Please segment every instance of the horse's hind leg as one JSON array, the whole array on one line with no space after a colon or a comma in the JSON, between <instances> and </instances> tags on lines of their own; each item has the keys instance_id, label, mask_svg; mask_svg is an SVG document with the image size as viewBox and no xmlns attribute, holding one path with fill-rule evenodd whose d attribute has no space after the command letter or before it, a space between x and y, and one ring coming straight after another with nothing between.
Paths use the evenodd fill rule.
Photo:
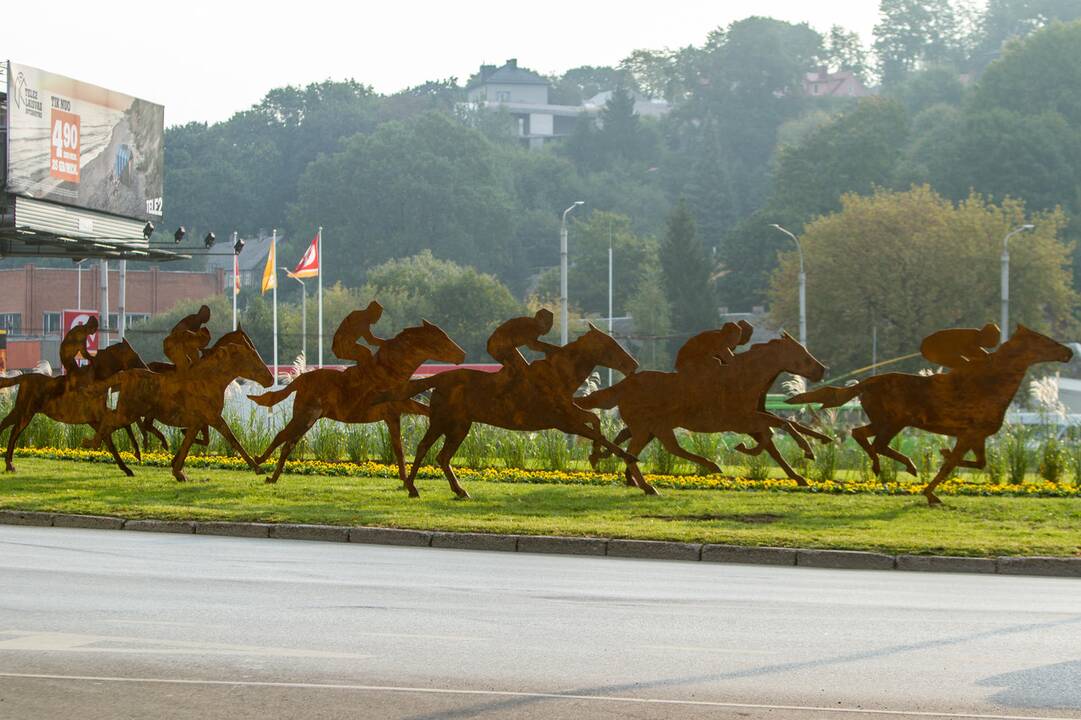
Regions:
<instances>
[{"instance_id":1,"label":"horse's hind leg","mask_svg":"<svg viewBox=\"0 0 1081 720\"><path fill-rule=\"evenodd\" d=\"M703 456L688 451L679 444L678 439L672 429L668 429L655 432L655 436L670 453L676 456L681 457L697 464L704 468L711 473L718 474L722 472L720 467L713 461Z\"/></svg>"},{"instance_id":2,"label":"horse's hind leg","mask_svg":"<svg viewBox=\"0 0 1081 720\"><path fill-rule=\"evenodd\" d=\"M625 469L626 485L629 487L637 487L643 490L646 494L650 494L654 495L658 494L655 488L646 481L636 461L632 463L628 462ZM636 457L638 457L642 451L654 437L653 433L646 432L639 436L631 436L630 443L628 446L628 453Z\"/></svg>"},{"instance_id":3,"label":"horse's hind leg","mask_svg":"<svg viewBox=\"0 0 1081 720\"><path fill-rule=\"evenodd\" d=\"M285 462L299 440L314 425L318 418L303 418L295 415L278 435L286 434L286 439L283 443L278 462L272 475L266 478L265 482L271 484L276 483L283 470ZM252 465L258 473L259 464Z\"/></svg>"},{"instance_id":4,"label":"horse's hind leg","mask_svg":"<svg viewBox=\"0 0 1081 720\"><path fill-rule=\"evenodd\" d=\"M932 480L922 491L927 499L929 505L941 504L941 500L935 495L934 490L938 485L949 477L952 472L963 458L970 446L976 444L970 442L970 438L957 438L955 446L946 457L943 464Z\"/></svg>"},{"instance_id":5,"label":"horse's hind leg","mask_svg":"<svg viewBox=\"0 0 1081 720\"><path fill-rule=\"evenodd\" d=\"M130 468L125 464L110 435L103 438L103 443L112 456L119 469L128 477L132 477L134 474ZM130 426L126 426L127 427L130 431Z\"/></svg>"},{"instance_id":6,"label":"horse's hind leg","mask_svg":"<svg viewBox=\"0 0 1081 720\"><path fill-rule=\"evenodd\" d=\"M983 469L986 465L986 453L985 444L986 438L982 438L968 445L966 451L966 455L969 449L973 451L976 459L971 461L962 458L957 461L956 465L960 467L974 469ZM950 457L952 451L946 448L941 448L940 452L946 460Z\"/></svg>"},{"instance_id":7,"label":"horse's hind leg","mask_svg":"<svg viewBox=\"0 0 1081 720\"><path fill-rule=\"evenodd\" d=\"M438 427L436 421L433 419L424 435L418 444L415 458L409 473L403 481L404 486L410 497L419 497L419 493L415 486L415 479L419 469L420 465L435 442L443 433L442 429Z\"/></svg>"},{"instance_id":8,"label":"horse's hind leg","mask_svg":"<svg viewBox=\"0 0 1081 720\"><path fill-rule=\"evenodd\" d=\"M11 414L3 421L11 428L5 454L5 464L6 472L14 473L13 457L14 451L18 438L28 425L32 416L27 417L23 414L13 410Z\"/></svg>"},{"instance_id":9,"label":"horse's hind leg","mask_svg":"<svg viewBox=\"0 0 1081 720\"><path fill-rule=\"evenodd\" d=\"M888 457L902 464L909 473L914 476L918 475L918 471L913 462L910 458L889 446L889 444L896 435L897 431L888 432L880 429L875 435L875 439L871 447L875 453Z\"/></svg>"},{"instance_id":10,"label":"horse's hind leg","mask_svg":"<svg viewBox=\"0 0 1081 720\"><path fill-rule=\"evenodd\" d=\"M127 435L131 444L133 453L137 461L141 462L142 461L140 448L130 424L123 427Z\"/></svg>"},{"instance_id":11,"label":"horse's hind leg","mask_svg":"<svg viewBox=\"0 0 1081 720\"><path fill-rule=\"evenodd\" d=\"M829 436L817 431L814 429L795 420L789 420L788 422L800 433L818 440L824 444L831 443L833 439Z\"/></svg>"},{"instance_id":12,"label":"horse's hind leg","mask_svg":"<svg viewBox=\"0 0 1081 720\"><path fill-rule=\"evenodd\" d=\"M465 424L449 428L445 433L444 444L436 458L453 492L460 498L468 498L469 494L460 484L450 463L456 451L467 435L472 423ZM417 463L423 458L418 451Z\"/></svg>"},{"instance_id":13,"label":"horse's hind leg","mask_svg":"<svg viewBox=\"0 0 1081 720\"><path fill-rule=\"evenodd\" d=\"M400 416L389 416L384 419L384 422L387 426L396 463L400 480L404 487L406 475L404 454L404 450L402 445L401 426Z\"/></svg>"},{"instance_id":14,"label":"horse's hind leg","mask_svg":"<svg viewBox=\"0 0 1081 720\"><path fill-rule=\"evenodd\" d=\"M876 477L880 474L880 463L879 458L870 440L874 434L873 425L867 425L855 428L851 431L851 435L856 442L865 452L871 460L872 464L872 471Z\"/></svg>"}]
</instances>

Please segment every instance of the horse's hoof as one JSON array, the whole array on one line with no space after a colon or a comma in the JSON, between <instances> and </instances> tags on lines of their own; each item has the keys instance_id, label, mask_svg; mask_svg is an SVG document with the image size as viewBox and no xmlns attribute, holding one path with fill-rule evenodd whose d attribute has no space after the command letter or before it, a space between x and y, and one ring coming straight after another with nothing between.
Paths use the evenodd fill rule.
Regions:
<instances>
[{"instance_id":1,"label":"horse's hoof","mask_svg":"<svg viewBox=\"0 0 1081 720\"><path fill-rule=\"evenodd\" d=\"M408 492L408 496L411 498L419 498L420 496L419 491L418 491L414 489L409 491Z\"/></svg>"},{"instance_id":2,"label":"horse's hoof","mask_svg":"<svg viewBox=\"0 0 1081 720\"><path fill-rule=\"evenodd\" d=\"M470 495L466 490L462 489L462 490L456 492L457 499L470 499Z\"/></svg>"},{"instance_id":3,"label":"horse's hoof","mask_svg":"<svg viewBox=\"0 0 1081 720\"><path fill-rule=\"evenodd\" d=\"M16 471L13 465L7 465L5 469L5 472L10 473L15 473Z\"/></svg>"},{"instance_id":4,"label":"horse's hoof","mask_svg":"<svg viewBox=\"0 0 1081 720\"><path fill-rule=\"evenodd\" d=\"M641 488L646 495L654 496L658 496L659 494L655 487L648 484Z\"/></svg>"},{"instance_id":5,"label":"horse's hoof","mask_svg":"<svg viewBox=\"0 0 1081 720\"><path fill-rule=\"evenodd\" d=\"M799 477L793 478L795 481L797 486L802 487L808 487L809 485L805 478Z\"/></svg>"},{"instance_id":6,"label":"horse's hoof","mask_svg":"<svg viewBox=\"0 0 1081 720\"><path fill-rule=\"evenodd\" d=\"M182 483L187 482L187 478L183 476L175 476L176 481Z\"/></svg>"},{"instance_id":7,"label":"horse's hoof","mask_svg":"<svg viewBox=\"0 0 1081 720\"><path fill-rule=\"evenodd\" d=\"M133 471L126 467L123 471L125 475L129 477L133 477L134 475Z\"/></svg>"},{"instance_id":8,"label":"horse's hoof","mask_svg":"<svg viewBox=\"0 0 1081 720\"><path fill-rule=\"evenodd\" d=\"M719 475L724 473L721 467L714 463L712 463L706 468L710 474L715 474Z\"/></svg>"},{"instance_id":9,"label":"horse's hoof","mask_svg":"<svg viewBox=\"0 0 1081 720\"><path fill-rule=\"evenodd\" d=\"M264 478L264 483L267 484L274 484L278 481L276 479L270 476L268 476Z\"/></svg>"},{"instance_id":10,"label":"horse's hoof","mask_svg":"<svg viewBox=\"0 0 1081 720\"><path fill-rule=\"evenodd\" d=\"M927 499L929 507L930 506L942 505L942 501L932 492L925 492L924 494Z\"/></svg>"}]
</instances>

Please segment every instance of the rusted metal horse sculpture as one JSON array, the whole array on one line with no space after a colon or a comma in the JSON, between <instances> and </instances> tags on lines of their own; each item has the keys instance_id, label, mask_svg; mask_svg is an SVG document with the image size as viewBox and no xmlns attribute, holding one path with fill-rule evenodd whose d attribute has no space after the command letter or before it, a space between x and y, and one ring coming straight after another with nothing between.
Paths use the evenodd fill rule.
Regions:
<instances>
[{"instance_id":1,"label":"rusted metal horse sculpture","mask_svg":"<svg viewBox=\"0 0 1081 720\"><path fill-rule=\"evenodd\" d=\"M87 424L96 428L107 408L107 388L102 382L122 371L147 367L127 340L99 351L90 366L77 369L69 388L69 378L65 376L55 377L38 373L30 373L11 378L0 379L0 389L14 386L18 388L14 406L11 411L0 423L0 434L6 428L11 428L5 455L6 472L14 472L13 455L18 438L36 414L43 413L54 421L72 425ZM120 468L127 474L132 474L124 463L110 437L104 437L103 441ZM124 426L137 459L141 455L130 426Z\"/></svg>"},{"instance_id":2,"label":"rusted metal horse sculpture","mask_svg":"<svg viewBox=\"0 0 1081 720\"><path fill-rule=\"evenodd\" d=\"M573 404L573 395L596 366L610 367L629 376L637 369L637 362L610 336L591 325L589 331L565 346L554 349L546 358L534 361L520 370L508 366L496 373L465 369L449 371L430 378L411 381L405 388L406 397L431 389L429 429L421 440L405 485L411 497L418 497L415 480L421 462L439 437L445 438L437 460L453 492L460 497L468 497L449 464L475 421L520 432L555 429L587 438L606 447L627 463L629 476L647 493L656 494L637 469L636 458L603 437L597 417Z\"/></svg>"},{"instance_id":3,"label":"rusted metal horse sculpture","mask_svg":"<svg viewBox=\"0 0 1081 720\"><path fill-rule=\"evenodd\" d=\"M324 368L303 373L284 389L250 397L258 404L270 407L296 392L292 408L293 416L256 462L262 465L278 447L282 448L274 473L265 480L270 484L277 481L292 450L303 435L322 417L346 423L384 422L388 428L401 480L405 483L405 470L400 421L402 414L428 415L428 407L407 398L389 397L388 391L396 391L407 381L421 364L428 360L457 364L464 361L465 353L443 330L424 320L421 326L407 328L382 344L369 362L342 370Z\"/></svg>"},{"instance_id":4,"label":"rusted metal horse sculpture","mask_svg":"<svg viewBox=\"0 0 1081 720\"><path fill-rule=\"evenodd\" d=\"M813 457L810 447L792 422L764 410L764 396L782 371L819 381L826 368L786 332L781 338L751 346L748 350L734 355L723 365L718 361L696 362L675 373L647 371L630 376L612 386L575 400L581 408L617 408L626 427L614 440L619 443L631 440L626 451L637 456L655 437L671 454L687 459L714 473L722 471L713 460L686 450L679 444L674 431L678 427L701 433L733 432L749 434L759 445L748 449L741 443L736 449L748 454L757 454L763 447L796 484L807 485L806 479L788 464L773 442L772 429L782 429L791 435L805 452Z\"/></svg>"},{"instance_id":5,"label":"rusted metal horse sculpture","mask_svg":"<svg viewBox=\"0 0 1081 720\"><path fill-rule=\"evenodd\" d=\"M1042 362L1068 362L1073 354L1069 348L1041 334L1019 325L1013 336L993 352L977 359L959 364L949 372L926 376L903 373L887 373L869 378L849 387L824 387L794 396L785 401L792 404L822 403L823 407L836 407L858 396L870 423L852 430L852 435L872 460L872 470L879 475L881 454L902 464L914 476L918 472L911 459L889 446L890 441L904 428L912 427L957 439L951 450L943 449L944 461L937 474L922 491L930 505L941 503L933 490L958 467L982 469L985 465L985 440L1000 429L1008 406L1030 366ZM975 454L975 460L964 460L969 450Z\"/></svg>"},{"instance_id":6,"label":"rusted metal horse sculpture","mask_svg":"<svg viewBox=\"0 0 1081 720\"><path fill-rule=\"evenodd\" d=\"M140 418L152 418L164 424L185 429L185 436L172 462L172 473L179 482L187 481L183 471L184 463L197 434L206 426L213 427L237 450L249 465L256 465L222 418L225 390L238 377L257 382L266 387L272 384L273 377L248 336L240 328L222 336L215 345L188 369L163 374L141 369L124 371L104 382L119 393L115 411L106 411L95 436L87 445L94 447L117 428L127 425Z\"/></svg>"}]
</instances>

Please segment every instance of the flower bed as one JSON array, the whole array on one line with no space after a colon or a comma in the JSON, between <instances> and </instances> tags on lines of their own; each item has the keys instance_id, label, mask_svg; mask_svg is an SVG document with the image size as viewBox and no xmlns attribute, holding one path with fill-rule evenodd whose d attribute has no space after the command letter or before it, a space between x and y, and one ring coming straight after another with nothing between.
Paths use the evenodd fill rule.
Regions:
<instances>
[{"instance_id":1,"label":"flower bed","mask_svg":"<svg viewBox=\"0 0 1081 720\"><path fill-rule=\"evenodd\" d=\"M812 482L811 487L801 488L790 480L773 478L751 479L711 475L681 475L646 474L648 481L658 488L847 494L915 495L924 487L920 481L898 482L838 481ZM477 480L492 482L579 485L607 485L624 482L622 473L559 471L507 468L474 469L456 466L456 472L462 481ZM1040 481L1017 484L997 484L952 478L935 490L939 495L1022 497L1081 497L1081 487ZM297 475L349 477L397 478L396 466L375 462L329 462L314 460L286 461L285 473ZM108 452L51 448L17 448L16 457L112 464L112 459ZM186 467L250 471L244 461L236 456L188 456ZM171 455L153 452L143 454L142 464L154 467L171 466ZM418 474L421 479L442 479L442 470L433 466L422 466ZM125 461L135 463L134 455L122 453Z\"/></svg>"}]
</instances>

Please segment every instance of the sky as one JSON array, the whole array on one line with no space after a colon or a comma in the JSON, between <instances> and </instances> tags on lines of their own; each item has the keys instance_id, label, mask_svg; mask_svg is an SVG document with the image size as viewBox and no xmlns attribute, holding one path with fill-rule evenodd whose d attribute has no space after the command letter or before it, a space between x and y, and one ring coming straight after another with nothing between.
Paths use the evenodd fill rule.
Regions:
<instances>
[{"instance_id":1,"label":"sky","mask_svg":"<svg viewBox=\"0 0 1081 720\"><path fill-rule=\"evenodd\" d=\"M166 105L166 124L221 121L259 101L270 88L349 77L387 94L430 80L455 76L462 82L483 63L501 64L510 57L541 73L559 73L579 65L614 65L637 48L661 49L701 44L710 30L754 14L807 23L822 33L835 23L857 32L868 46L878 14L878 0L671 0L643 2L636 0L550 0L528 3L484 0L359 2L316 0L251 2L235 0L100 1L89 11L86 1L54 0L5 4L0 11L0 58L20 62Z\"/></svg>"}]
</instances>

